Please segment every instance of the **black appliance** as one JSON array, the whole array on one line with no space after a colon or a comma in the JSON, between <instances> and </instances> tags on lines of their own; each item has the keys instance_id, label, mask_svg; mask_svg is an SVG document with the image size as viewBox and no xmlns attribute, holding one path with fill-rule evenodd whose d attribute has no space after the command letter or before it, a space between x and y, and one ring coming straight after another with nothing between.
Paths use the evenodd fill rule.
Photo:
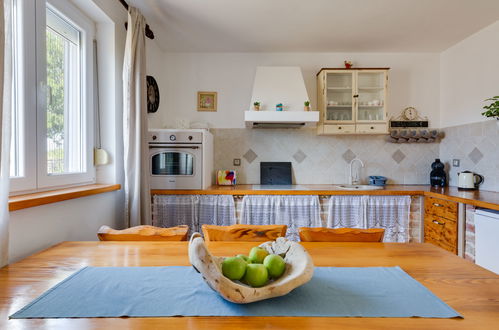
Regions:
<instances>
[{"instance_id":1,"label":"black appliance","mask_svg":"<svg viewBox=\"0 0 499 330\"><path fill-rule=\"evenodd\" d=\"M441 159L435 159L435 161L431 165L432 170L430 174L430 182L431 186L445 187L447 184L447 176L444 170L444 164L439 160Z\"/></svg>"},{"instance_id":2,"label":"black appliance","mask_svg":"<svg viewBox=\"0 0 499 330\"><path fill-rule=\"evenodd\" d=\"M292 177L291 162L260 162L260 185L292 185Z\"/></svg>"}]
</instances>

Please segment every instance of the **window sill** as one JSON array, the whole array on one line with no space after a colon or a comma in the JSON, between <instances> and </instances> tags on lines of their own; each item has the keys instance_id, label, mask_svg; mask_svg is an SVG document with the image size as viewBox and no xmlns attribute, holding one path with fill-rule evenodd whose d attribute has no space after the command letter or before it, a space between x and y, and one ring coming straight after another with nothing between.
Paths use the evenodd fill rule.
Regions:
<instances>
[{"instance_id":1,"label":"window sill","mask_svg":"<svg viewBox=\"0 0 499 330\"><path fill-rule=\"evenodd\" d=\"M112 191L121 190L121 184L90 184L90 185L47 191L9 197L9 211L13 211L62 201L74 199L82 197L94 195Z\"/></svg>"}]
</instances>

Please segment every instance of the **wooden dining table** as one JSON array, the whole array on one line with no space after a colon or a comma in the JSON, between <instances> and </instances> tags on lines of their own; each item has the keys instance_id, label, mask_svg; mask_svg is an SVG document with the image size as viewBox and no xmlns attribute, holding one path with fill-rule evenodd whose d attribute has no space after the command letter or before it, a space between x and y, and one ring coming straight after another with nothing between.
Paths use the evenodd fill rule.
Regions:
<instances>
[{"instance_id":1,"label":"wooden dining table","mask_svg":"<svg viewBox=\"0 0 499 330\"><path fill-rule=\"evenodd\" d=\"M204 329L246 329L250 328L267 329L455 329L499 329L499 276L455 255L430 244L407 243L302 243L311 255L316 266L352 267L399 266L464 317L460 319L328 317L176 317L132 318L77 318L55 319L8 319L9 316L76 271L86 266L113 266L120 267L189 265L187 242L80 242L61 243L29 257L0 269L0 329ZM256 243L238 242L209 242L208 247L214 255L225 256L248 252Z\"/></svg>"}]
</instances>

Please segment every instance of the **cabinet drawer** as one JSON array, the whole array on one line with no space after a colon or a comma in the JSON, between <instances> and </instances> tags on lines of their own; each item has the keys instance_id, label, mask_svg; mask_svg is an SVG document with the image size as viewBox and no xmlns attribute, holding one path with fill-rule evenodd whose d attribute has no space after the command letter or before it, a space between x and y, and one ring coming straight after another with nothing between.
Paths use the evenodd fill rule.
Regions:
<instances>
[{"instance_id":1,"label":"cabinet drawer","mask_svg":"<svg viewBox=\"0 0 499 330\"><path fill-rule=\"evenodd\" d=\"M386 134L387 132L387 125L385 124L357 124L357 125L356 129L357 133L368 134Z\"/></svg>"},{"instance_id":2,"label":"cabinet drawer","mask_svg":"<svg viewBox=\"0 0 499 330\"><path fill-rule=\"evenodd\" d=\"M438 216L441 217L452 220L457 221L458 217L458 203L430 197L425 197L425 214Z\"/></svg>"},{"instance_id":3,"label":"cabinet drawer","mask_svg":"<svg viewBox=\"0 0 499 330\"><path fill-rule=\"evenodd\" d=\"M329 125L324 125L324 134L350 134L355 133L355 126L354 124L348 125L344 125L340 124L336 125L328 124Z\"/></svg>"},{"instance_id":4,"label":"cabinet drawer","mask_svg":"<svg viewBox=\"0 0 499 330\"><path fill-rule=\"evenodd\" d=\"M441 217L433 215L427 214L425 216L424 231L425 241L429 241L452 247L453 249L457 249L457 222Z\"/></svg>"}]
</instances>

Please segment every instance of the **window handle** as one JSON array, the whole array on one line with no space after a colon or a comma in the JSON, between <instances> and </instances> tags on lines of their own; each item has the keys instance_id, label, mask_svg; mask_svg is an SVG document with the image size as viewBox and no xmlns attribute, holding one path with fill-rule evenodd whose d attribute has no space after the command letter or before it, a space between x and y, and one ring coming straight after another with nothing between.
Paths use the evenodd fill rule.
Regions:
<instances>
[{"instance_id":1,"label":"window handle","mask_svg":"<svg viewBox=\"0 0 499 330\"><path fill-rule=\"evenodd\" d=\"M441 207L444 205L437 203L433 203L433 206L437 207Z\"/></svg>"},{"instance_id":2,"label":"window handle","mask_svg":"<svg viewBox=\"0 0 499 330\"><path fill-rule=\"evenodd\" d=\"M445 223L441 222L440 222L437 220L435 220L431 221L435 224L440 225L445 225Z\"/></svg>"}]
</instances>

